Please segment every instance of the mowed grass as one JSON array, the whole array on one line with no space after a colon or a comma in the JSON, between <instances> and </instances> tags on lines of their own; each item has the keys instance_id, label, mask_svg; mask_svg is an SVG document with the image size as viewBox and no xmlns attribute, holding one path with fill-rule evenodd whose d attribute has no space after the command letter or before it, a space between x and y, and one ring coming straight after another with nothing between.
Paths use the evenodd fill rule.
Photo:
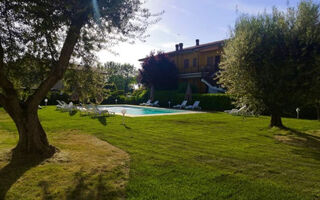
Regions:
<instances>
[{"instance_id":1,"label":"mowed grass","mask_svg":"<svg viewBox=\"0 0 320 200\"><path fill-rule=\"evenodd\" d=\"M128 153L130 157L129 171L129 179L126 185L125 198L130 199L179 199L183 200L196 199L320 199L320 125L319 121L288 119L284 119L284 124L292 129L291 131L283 131L275 128L268 129L270 117L244 118L221 113L194 114L152 117L126 118L126 126L121 125L123 119L119 116L95 119L77 114L73 115L56 111L54 107L48 107L39 111L40 116L43 126L50 136L50 140L54 141L55 135L67 132L92 135L117 147ZM17 135L15 127L13 123L3 110L0 110L0 129L7 132L0 135L0 148L7 149L13 147L16 141L7 135ZM53 170L52 174L56 174L56 181L64 176L58 171ZM47 188L52 188L54 181L46 181ZM18 180L13 186L18 183L23 192L23 180ZM90 156L82 158L84 163ZM123 179L123 175L119 175L119 179ZM40 182L42 177L35 180ZM92 156L96 153L91 150Z\"/></svg>"}]
</instances>

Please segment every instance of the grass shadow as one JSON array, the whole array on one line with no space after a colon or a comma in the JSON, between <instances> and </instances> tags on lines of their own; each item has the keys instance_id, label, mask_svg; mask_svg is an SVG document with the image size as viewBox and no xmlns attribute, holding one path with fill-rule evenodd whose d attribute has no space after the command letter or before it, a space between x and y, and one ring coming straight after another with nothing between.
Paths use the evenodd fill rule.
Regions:
<instances>
[{"instance_id":1,"label":"grass shadow","mask_svg":"<svg viewBox=\"0 0 320 200\"><path fill-rule=\"evenodd\" d=\"M78 111L76 110L71 110L70 112L69 110L69 115L72 116L76 115Z\"/></svg>"},{"instance_id":2,"label":"grass shadow","mask_svg":"<svg viewBox=\"0 0 320 200\"><path fill-rule=\"evenodd\" d=\"M11 187L25 172L34 167L38 165L45 160L45 158L41 158L37 159L32 156L26 156L28 157L20 158L15 158L11 159L9 163L1 169L0 170L0 200L5 199L6 194Z\"/></svg>"},{"instance_id":3,"label":"grass shadow","mask_svg":"<svg viewBox=\"0 0 320 200\"><path fill-rule=\"evenodd\" d=\"M50 200L54 199L51 195L49 191L49 183L46 181L40 181L38 185L39 186L41 187L42 191L42 199L45 200Z\"/></svg>"},{"instance_id":4,"label":"grass shadow","mask_svg":"<svg viewBox=\"0 0 320 200\"><path fill-rule=\"evenodd\" d=\"M290 133L289 137L284 143L295 146L300 147L293 150L293 153L297 154L304 157L311 158L318 160L320 160L320 137L303 132L293 129L285 127L287 128L283 129L287 131Z\"/></svg>"},{"instance_id":5,"label":"grass shadow","mask_svg":"<svg viewBox=\"0 0 320 200\"><path fill-rule=\"evenodd\" d=\"M107 121L105 116L101 116L97 117L98 120L102 125L106 126L107 125Z\"/></svg>"},{"instance_id":6,"label":"grass shadow","mask_svg":"<svg viewBox=\"0 0 320 200\"><path fill-rule=\"evenodd\" d=\"M131 127L130 127L125 124L121 124L127 129L131 129Z\"/></svg>"},{"instance_id":7,"label":"grass shadow","mask_svg":"<svg viewBox=\"0 0 320 200\"><path fill-rule=\"evenodd\" d=\"M107 200L119 199L123 198L124 194L124 191L120 190L121 191L116 190L107 184L106 179L102 174L99 174L96 179L97 179L95 184L93 185L89 182L90 176L81 170L75 174L74 181L74 186L67 191L66 199L68 200L72 200L77 199L77 200L98 199L109 199Z\"/></svg>"}]
</instances>

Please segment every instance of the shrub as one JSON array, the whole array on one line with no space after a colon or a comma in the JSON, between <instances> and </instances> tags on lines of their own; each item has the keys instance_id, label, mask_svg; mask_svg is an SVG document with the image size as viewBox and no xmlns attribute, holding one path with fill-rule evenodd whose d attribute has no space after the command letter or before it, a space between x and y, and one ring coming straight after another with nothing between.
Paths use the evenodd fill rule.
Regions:
<instances>
[{"instance_id":1,"label":"shrub","mask_svg":"<svg viewBox=\"0 0 320 200\"><path fill-rule=\"evenodd\" d=\"M229 95L223 94L193 94L192 97L193 102L188 102L189 105L193 104L196 100L200 101L200 107L205 110L220 111L228 110L233 108L232 101L232 100ZM183 93L178 93L175 91L156 91L155 94L155 100L159 100L159 104L164 107L168 107L168 101L172 102L171 103L171 106L178 104L180 104L185 98L185 94Z\"/></svg>"},{"instance_id":2,"label":"shrub","mask_svg":"<svg viewBox=\"0 0 320 200\"><path fill-rule=\"evenodd\" d=\"M138 89L140 90L135 90L132 94L132 96L126 98L126 103L129 104L137 104L147 101L149 97L149 91L144 89Z\"/></svg>"},{"instance_id":3,"label":"shrub","mask_svg":"<svg viewBox=\"0 0 320 200\"><path fill-rule=\"evenodd\" d=\"M58 105L57 100L64 101L67 103L68 103L69 99L70 101L69 95L68 95L64 93L61 94L59 91L52 91L48 93L47 98L48 100L47 105ZM45 105L44 99L43 101L42 99L41 105Z\"/></svg>"}]
</instances>

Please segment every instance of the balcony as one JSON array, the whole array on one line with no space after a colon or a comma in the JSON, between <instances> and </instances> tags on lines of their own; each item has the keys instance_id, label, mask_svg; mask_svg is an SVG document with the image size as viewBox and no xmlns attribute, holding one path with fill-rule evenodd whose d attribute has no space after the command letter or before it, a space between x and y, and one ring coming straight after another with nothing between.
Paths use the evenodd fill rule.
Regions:
<instances>
[{"instance_id":1,"label":"balcony","mask_svg":"<svg viewBox=\"0 0 320 200\"><path fill-rule=\"evenodd\" d=\"M204 67L198 68L191 70L193 69L186 69L180 70L179 77L180 78L184 79L189 78L201 78L209 76L215 72L214 67L215 66L206 66Z\"/></svg>"}]
</instances>

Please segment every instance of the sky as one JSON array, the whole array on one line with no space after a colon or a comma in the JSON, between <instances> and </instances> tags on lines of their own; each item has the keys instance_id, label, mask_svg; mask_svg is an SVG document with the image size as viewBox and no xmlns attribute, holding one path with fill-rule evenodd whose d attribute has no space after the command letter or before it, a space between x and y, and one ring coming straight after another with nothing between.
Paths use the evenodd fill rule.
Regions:
<instances>
[{"instance_id":1,"label":"sky","mask_svg":"<svg viewBox=\"0 0 320 200\"><path fill-rule=\"evenodd\" d=\"M179 43L183 43L185 47L194 46L196 38L200 40L200 44L216 41L228 38L230 30L234 25L237 18L243 14L255 15L259 13L267 12L271 12L274 6L281 10L285 10L289 6L297 6L300 0L149 0L143 5L153 13L158 13L164 11L159 22L150 26L146 33L149 36L144 43L138 40L133 44L125 43L121 43L115 46L111 49L115 54L107 50L103 50L98 53L99 61L103 63L109 61L133 64L136 68L140 68L140 64L139 59L144 57L152 51L171 51L175 50L175 44Z\"/></svg>"}]
</instances>

